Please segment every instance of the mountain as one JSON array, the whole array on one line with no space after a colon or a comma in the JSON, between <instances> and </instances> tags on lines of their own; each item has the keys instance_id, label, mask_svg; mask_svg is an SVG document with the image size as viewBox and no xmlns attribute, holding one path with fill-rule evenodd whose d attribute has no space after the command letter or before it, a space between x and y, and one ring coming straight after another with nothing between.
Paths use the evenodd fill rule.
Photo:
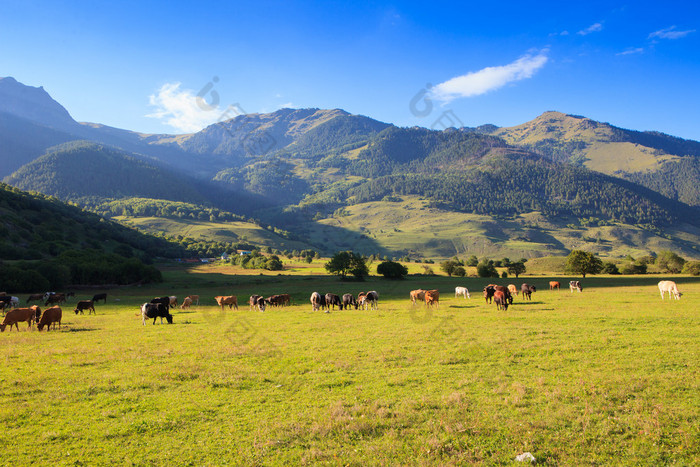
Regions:
<instances>
[{"instance_id":1,"label":"mountain","mask_svg":"<svg viewBox=\"0 0 700 467\"><path fill-rule=\"evenodd\" d=\"M74 141L53 147L45 154L27 164L5 179L7 183L24 190L36 191L67 200L79 202L81 198L117 198L138 196L201 203L207 199L195 188L193 182L170 170L134 157L120 150L100 144L87 141Z\"/></svg>"},{"instance_id":2,"label":"mountain","mask_svg":"<svg viewBox=\"0 0 700 467\"><path fill-rule=\"evenodd\" d=\"M583 117L556 112L546 112L533 120L514 127L495 128L481 127L472 130L498 136L511 144L531 150L554 160L581 165L600 172L634 181L674 199L696 206L700 205L700 188L693 177L700 171L700 142L680 138L653 131L642 132L624 129Z\"/></svg>"},{"instance_id":3,"label":"mountain","mask_svg":"<svg viewBox=\"0 0 700 467\"><path fill-rule=\"evenodd\" d=\"M338 109L283 109L267 114L242 115L211 125L198 133L181 135L147 135L96 124L77 123L57 110L46 93L33 87L33 99L25 99L25 106L54 107L54 118L34 121L31 112L8 106L0 110L17 131L0 134L16 147L26 146L25 165L5 180L17 186L59 196L100 212L116 213L123 222L177 235L172 229L197 229L201 238L222 239L218 209L254 221L265 231L255 235L265 246L296 245L331 253L339 248L381 254L442 255L469 252L537 256L583 247L605 255L646 254L657 248L673 249L691 256L699 256L700 224L697 206L699 143L653 132L633 132L581 117L550 112L517 127L501 128L492 125L437 131L418 127L401 128ZM225 229L241 229L246 226L229 219ZM55 140L62 144L31 155ZM158 212L168 214L168 223L157 222ZM246 241L242 229L229 237Z\"/></svg>"}]
</instances>

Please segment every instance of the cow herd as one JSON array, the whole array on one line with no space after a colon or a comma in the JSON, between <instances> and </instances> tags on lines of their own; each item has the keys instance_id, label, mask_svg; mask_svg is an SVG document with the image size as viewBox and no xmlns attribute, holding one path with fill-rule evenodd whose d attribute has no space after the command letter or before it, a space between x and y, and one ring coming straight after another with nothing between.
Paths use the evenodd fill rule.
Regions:
<instances>
[{"instance_id":1,"label":"cow herd","mask_svg":"<svg viewBox=\"0 0 700 467\"><path fill-rule=\"evenodd\" d=\"M331 293L321 294L317 292L313 292L310 297L310 301L312 306L312 311L324 310L327 314L337 306L339 310L354 308L355 309L364 309L376 310L378 307L378 302L379 296L377 291L371 291L358 293L357 297L350 293L346 293L341 296Z\"/></svg>"},{"instance_id":2,"label":"cow herd","mask_svg":"<svg viewBox=\"0 0 700 467\"><path fill-rule=\"evenodd\" d=\"M14 326L19 332L19 323L26 321L30 330L35 322L40 332L45 326L48 332L52 326L56 330L56 323L60 329L63 311L59 305L67 302L67 298L74 297L72 292L64 293L48 292L40 294L30 294L25 303L41 301L47 308L42 311L38 305L19 307L20 302L18 297L8 295L0 291L0 309L5 316L0 326L0 332L4 332L8 325L11 331ZM95 313L94 302L101 299L106 304L107 293L95 294L92 299L78 301L74 310L75 314L84 314L84 310ZM9 307L10 311L4 311Z\"/></svg>"},{"instance_id":3,"label":"cow herd","mask_svg":"<svg viewBox=\"0 0 700 467\"><path fill-rule=\"evenodd\" d=\"M39 306L35 305L19 308L20 299L0 291L0 309L5 315L0 327L0 331L4 332L7 326L14 327L19 331L19 323L26 322L29 330L35 322L39 330L55 328L61 326L62 310L59 305L66 302L75 293L64 293L48 292L41 294L33 294L28 297L26 303L41 301L47 308L43 312ZM339 295L332 293L321 294L317 292L312 293L310 299L313 311L323 310L327 313L336 309L377 309L379 296L378 291L360 292L356 296L350 293ZM519 289L513 284L504 285L490 284L483 288L483 295L487 304L495 304L497 309L505 311L513 304L513 297L520 294L523 300L530 300L537 289L534 285L523 283ZM174 323L170 309L178 306L177 296L163 296L154 298L140 307L143 325L149 319L153 319L153 325L159 317L163 324L163 317L169 323ZM249 299L250 310L264 311L268 307L284 307L292 304L291 294L276 294L265 297L254 293ZM439 307L440 296L438 289L418 289L410 291L409 296L413 306L419 301L429 307ZM94 294L91 300L79 300L74 310L75 314L95 313L95 303L99 300L106 304L107 293ZM658 286L663 301L665 294L678 300L682 295L674 281L659 281ZM227 305L230 310L238 308L238 298L234 295L213 297L217 304L223 311ZM199 305L199 295L190 295L185 297L180 308L187 309L193 304ZM469 290L465 287L460 286L455 288L455 297L471 298ZM570 292L584 291L580 280L569 281ZM561 284L557 281L549 281L549 290L560 290ZM4 312L9 307L11 311Z\"/></svg>"}]
</instances>

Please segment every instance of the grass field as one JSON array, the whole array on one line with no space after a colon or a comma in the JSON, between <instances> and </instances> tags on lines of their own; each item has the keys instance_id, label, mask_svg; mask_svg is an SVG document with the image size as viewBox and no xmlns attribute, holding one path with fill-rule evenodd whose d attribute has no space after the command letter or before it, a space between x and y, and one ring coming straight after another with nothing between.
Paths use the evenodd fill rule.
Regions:
<instances>
[{"instance_id":1,"label":"grass field","mask_svg":"<svg viewBox=\"0 0 700 467\"><path fill-rule=\"evenodd\" d=\"M97 306L97 315L74 315L67 304L60 332L14 331L0 334L3 364L0 368L2 465L102 465L110 463L142 465L406 465L514 464L514 456L530 451L542 465L697 465L700 461L700 308L700 278L675 277L684 295L680 301L661 301L655 285L660 277L587 277L583 293L545 290L549 277L519 278L539 287L530 303L517 298L508 312L499 312L479 296L485 280L416 276L400 282L374 278L359 284L319 275L226 275L214 268L164 269L166 282L160 286L109 290L109 303ZM189 311L174 310L174 325L142 325L137 306L153 295L199 293L203 302ZM312 312L307 298L312 291L339 293L377 289L381 300L377 311ZM212 307L214 294L236 294L243 303L248 295L291 292L295 306L252 313L245 304L236 312ZM418 287L441 289L440 309L411 308L407 291ZM453 297L454 286L465 285L473 292L471 301ZM84 291L75 298L88 298L94 291Z\"/></svg>"}]
</instances>

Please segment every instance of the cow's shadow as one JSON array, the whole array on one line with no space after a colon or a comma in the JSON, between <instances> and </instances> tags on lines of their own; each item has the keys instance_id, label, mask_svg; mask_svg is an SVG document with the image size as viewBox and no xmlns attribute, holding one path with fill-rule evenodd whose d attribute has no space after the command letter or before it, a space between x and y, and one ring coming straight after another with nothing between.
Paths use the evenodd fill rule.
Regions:
<instances>
[{"instance_id":1,"label":"cow's shadow","mask_svg":"<svg viewBox=\"0 0 700 467\"><path fill-rule=\"evenodd\" d=\"M544 302L536 301L524 301L519 302L515 302L511 305L509 306L520 306L524 305L528 306L533 305L542 305L543 303Z\"/></svg>"}]
</instances>

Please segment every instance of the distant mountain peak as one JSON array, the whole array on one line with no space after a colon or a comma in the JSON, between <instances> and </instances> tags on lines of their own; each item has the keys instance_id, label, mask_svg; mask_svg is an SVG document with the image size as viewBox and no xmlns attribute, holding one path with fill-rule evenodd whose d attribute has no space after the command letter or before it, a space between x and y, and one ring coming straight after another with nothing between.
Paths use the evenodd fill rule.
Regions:
<instances>
[{"instance_id":1,"label":"distant mountain peak","mask_svg":"<svg viewBox=\"0 0 700 467\"><path fill-rule=\"evenodd\" d=\"M73 130L78 125L66 109L51 97L42 86L38 87L28 86L19 82L12 77L0 78L0 111L44 125L51 128L65 130Z\"/></svg>"}]
</instances>

